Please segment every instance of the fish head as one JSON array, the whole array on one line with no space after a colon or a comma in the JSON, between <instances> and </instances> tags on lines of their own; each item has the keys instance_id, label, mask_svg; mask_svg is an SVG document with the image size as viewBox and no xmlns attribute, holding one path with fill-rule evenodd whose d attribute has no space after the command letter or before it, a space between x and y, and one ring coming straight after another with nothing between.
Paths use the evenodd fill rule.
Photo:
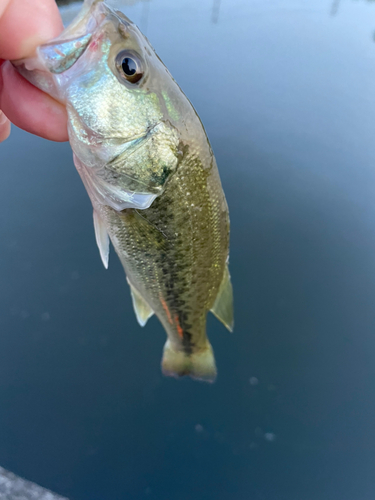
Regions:
<instances>
[{"instance_id":1,"label":"fish head","mask_svg":"<svg viewBox=\"0 0 375 500\"><path fill-rule=\"evenodd\" d=\"M112 206L116 210L127 208L148 208L156 197L164 191L167 181L176 170L181 153L181 118L190 111L188 102L144 35L123 13L113 10L100 0L86 0L79 16L58 38L39 47L34 57L14 62L19 72L35 85L66 105L68 116L68 127L70 142L74 153L75 163L93 202Z\"/></svg>"}]
</instances>

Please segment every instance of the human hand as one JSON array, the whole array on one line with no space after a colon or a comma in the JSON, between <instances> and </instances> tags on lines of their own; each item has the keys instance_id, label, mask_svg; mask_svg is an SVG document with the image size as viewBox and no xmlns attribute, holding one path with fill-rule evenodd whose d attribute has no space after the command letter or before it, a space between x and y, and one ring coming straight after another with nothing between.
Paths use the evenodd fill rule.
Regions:
<instances>
[{"instance_id":1,"label":"human hand","mask_svg":"<svg viewBox=\"0 0 375 500\"><path fill-rule=\"evenodd\" d=\"M10 121L22 129L50 140L59 141L68 141L66 111L64 106L32 85L19 75L9 61L31 56L37 46L57 36L63 29L61 18L55 0L0 0L0 142L6 139L10 132Z\"/></svg>"}]
</instances>

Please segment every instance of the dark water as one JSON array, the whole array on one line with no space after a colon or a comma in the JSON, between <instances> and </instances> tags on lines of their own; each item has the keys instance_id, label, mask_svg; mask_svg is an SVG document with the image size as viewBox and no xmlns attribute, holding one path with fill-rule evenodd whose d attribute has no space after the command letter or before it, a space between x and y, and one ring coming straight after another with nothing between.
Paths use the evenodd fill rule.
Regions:
<instances>
[{"instance_id":1,"label":"dark water","mask_svg":"<svg viewBox=\"0 0 375 500\"><path fill-rule=\"evenodd\" d=\"M156 0L126 9L126 13L140 25L199 112L213 144L231 212L231 268L235 290L236 328L232 336L211 316L207 328L216 353L220 377L214 385L162 378L159 366L165 335L155 317L143 330L136 324L122 268L113 252L108 272L104 270L95 244L90 203L72 163L69 146L49 143L14 129L11 139L0 146L0 333L0 465L75 500L373 500L375 496L375 94L375 2L356 1L250 0L180 1Z\"/></svg>"}]
</instances>

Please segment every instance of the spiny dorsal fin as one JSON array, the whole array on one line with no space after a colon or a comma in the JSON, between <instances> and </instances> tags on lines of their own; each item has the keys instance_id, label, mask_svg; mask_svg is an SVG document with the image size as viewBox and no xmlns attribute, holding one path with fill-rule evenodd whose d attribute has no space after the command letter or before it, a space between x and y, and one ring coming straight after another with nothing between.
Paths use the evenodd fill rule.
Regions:
<instances>
[{"instance_id":1,"label":"spiny dorsal fin","mask_svg":"<svg viewBox=\"0 0 375 500\"><path fill-rule=\"evenodd\" d=\"M133 305L134 309L138 322L142 328L146 324L148 320L154 313L154 312L143 298L135 288L131 284L128 279L127 281L130 287Z\"/></svg>"},{"instance_id":2,"label":"spiny dorsal fin","mask_svg":"<svg viewBox=\"0 0 375 500\"><path fill-rule=\"evenodd\" d=\"M230 275L228 267L228 263L225 267L224 274L220 288L214 304L211 311L226 327L232 333L234 324L233 311L233 293Z\"/></svg>"},{"instance_id":3,"label":"spiny dorsal fin","mask_svg":"<svg viewBox=\"0 0 375 500\"><path fill-rule=\"evenodd\" d=\"M97 245L99 249L100 254L104 267L108 270L109 250L109 237L104 223L99 214L94 209L93 214L94 226Z\"/></svg>"}]
</instances>

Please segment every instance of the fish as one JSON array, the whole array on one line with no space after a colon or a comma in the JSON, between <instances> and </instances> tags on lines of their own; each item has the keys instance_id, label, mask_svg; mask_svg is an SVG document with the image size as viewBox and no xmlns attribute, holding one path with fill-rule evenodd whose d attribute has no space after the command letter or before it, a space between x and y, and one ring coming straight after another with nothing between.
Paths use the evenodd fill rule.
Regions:
<instances>
[{"instance_id":1,"label":"fish","mask_svg":"<svg viewBox=\"0 0 375 500\"><path fill-rule=\"evenodd\" d=\"M233 293L229 269L229 213L214 154L200 118L147 39L133 22L120 11L111 9L103 0L85 0L81 11L69 26L55 39L38 47L33 57L12 62L17 69L27 80L65 105L68 113L68 131L74 162L92 203L96 241L104 267L108 267L110 241L124 268L138 322L143 327L154 313L158 317L167 334L161 365L164 375L177 377L186 376L213 383L217 374L214 352L206 333L207 312L211 311L229 330L233 331Z\"/></svg>"}]
</instances>

